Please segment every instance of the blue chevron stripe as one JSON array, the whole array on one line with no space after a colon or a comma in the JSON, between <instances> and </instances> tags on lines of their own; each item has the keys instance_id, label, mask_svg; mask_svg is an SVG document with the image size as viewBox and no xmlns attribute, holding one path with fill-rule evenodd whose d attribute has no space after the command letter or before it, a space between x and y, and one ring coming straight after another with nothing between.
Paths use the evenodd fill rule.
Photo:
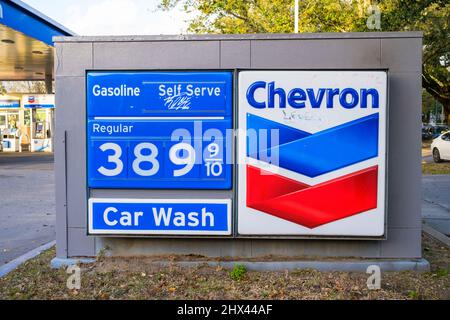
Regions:
<instances>
[{"instance_id":1,"label":"blue chevron stripe","mask_svg":"<svg viewBox=\"0 0 450 320\"><path fill-rule=\"evenodd\" d=\"M270 130L279 129L279 142L272 145L269 137L267 145L271 148L266 148L258 138L255 146L248 138L247 145L247 156L264 161L278 154L278 166L310 177L315 177L374 157L378 156L378 139L379 115L376 113L347 123L312 134L254 115L247 114L247 130L252 129L258 132L262 129ZM266 135L270 137L270 132Z\"/></svg>"}]
</instances>

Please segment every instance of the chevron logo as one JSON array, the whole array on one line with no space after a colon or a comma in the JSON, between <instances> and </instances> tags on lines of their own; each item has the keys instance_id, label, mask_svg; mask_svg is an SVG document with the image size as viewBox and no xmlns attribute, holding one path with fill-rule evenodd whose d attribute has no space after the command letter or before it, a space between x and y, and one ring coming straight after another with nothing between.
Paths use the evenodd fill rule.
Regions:
<instances>
[{"instance_id":1,"label":"chevron logo","mask_svg":"<svg viewBox=\"0 0 450 320\"><path fill-rule=\"evenodd\" d=\"M247 206L309 228L314 228L327 223L341 219L375 208L377 204L377 183L378 167L376 166L334 179L314 186L310 186L279 175L269 173L252 166L247 166L247 184L260 186L252 192L247 191Z\"/></svg>"},{"instance_id":2,"label":"chevron logo","mask_svg":"<svg viewBox=\"0 0 450 320\"><path fill-rule=\"evenodd\" d=\"M355 237L359 239L385 236L387 208L386 204L387 106L387 71L319 70L245 70L238 73L238 127L245 135L239 135L237 153L239 164L237 168L237 233L244 236L307 237Z\"/></svg>"},{"instance_id":3,"label":"chevron logo","mask_svg":"<svg viewBox=\"0 0 450 320\"><path fill-rule=\"evenodd\" d=\"M251 114L247 114L247 130L254 130L258 132L262 130L279 130L279 142L270 142L271 148L264 150L258 147L255 151L250 151L247 144L247 156L261 161L261 155L278 153L280 167L311 177L314 177L378 156L378 127L379 117L376 113L314 134L303 131Z\"/></svg>"},{"instance_id":4,"label":"chevron logo","mask_svg":"<svg viewBox=\"0 0 450 320\"><path fill-rule=\"evenodd\" d=\"M246 168L247 180L247 191L246 202L248 207L312 229L322 225L358 214L377 207L378 166L373 166L314 185L310 185L275 173L269 172L248 164ZM283 169L303 175L307 177L314 178L378 156L378 142L379 114L375 113L313 134L294 128L251 114L247 114L247 130L279 130L279 140L269 144L270 148L265 149L257 147L252 151L247 144L247 156L256 160L265 161L261 155L278 153L278 166Z\"/></svg>"}]
</instances>

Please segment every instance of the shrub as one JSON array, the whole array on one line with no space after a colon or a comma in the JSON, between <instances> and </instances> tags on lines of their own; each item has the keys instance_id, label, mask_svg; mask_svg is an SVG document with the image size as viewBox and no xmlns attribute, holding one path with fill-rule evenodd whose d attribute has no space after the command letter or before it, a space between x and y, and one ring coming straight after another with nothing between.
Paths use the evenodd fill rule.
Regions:
<instances>
[{"instance_id":1,"label":"shrub","mask_svg":"<svg viewBox=\"0 0 450 320\"><path fill-rule=\"evenodd\" d=\"M247 269L245 265L244 265L238 264L240 265L235 265L230 273L230 276L232 280L238 281L242 280L245 276L247 272Z\"/></svg>"}]
</instances>

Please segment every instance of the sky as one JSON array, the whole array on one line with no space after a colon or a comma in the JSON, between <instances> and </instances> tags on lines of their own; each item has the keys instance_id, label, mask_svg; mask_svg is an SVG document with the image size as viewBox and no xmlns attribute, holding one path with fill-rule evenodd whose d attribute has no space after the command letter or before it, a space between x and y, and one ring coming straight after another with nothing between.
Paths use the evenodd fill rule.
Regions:
<instances>
[{"instance_id":1,"label":"sky","mask_svg":"<svg viewBox=\"0 0 450 320\"><path fill-rule=\"evenodd\" d=\"M144 35L177 34L186 33L187 25L187 21L193 16L183 12L179 7L169 11L163 11L157 8L160 1L156 0L42 0L21 0L69 29L79 35Z\"/></svg>"}]
</instances>

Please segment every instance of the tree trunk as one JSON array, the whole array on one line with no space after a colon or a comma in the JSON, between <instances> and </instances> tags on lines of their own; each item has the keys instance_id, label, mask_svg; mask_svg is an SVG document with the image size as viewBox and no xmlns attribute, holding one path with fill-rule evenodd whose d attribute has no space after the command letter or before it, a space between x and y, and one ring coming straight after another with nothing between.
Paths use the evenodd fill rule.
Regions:
<instances>
[{"instance_id":1,"label":"tree trunk","mask_svg":"<svg viewBox=\"0 0 450 320\"><path fill-rule=\"evenodd\" d=\"M449 120L450 111L450 103L448 100L445 105L445 103L443 103L444 118L445 116L444 121L446 124L450 124L450 118Z\"/></svg>"},{"instance_id":2,"label":"tree trunk","mask_svg":"<svg viewBox=\"0 0 450 320\"><path fill-rule=\"evenodd\" d=\"M429 94L435 99L442 104L444 111L445 118L444 120L447 124L449 123L450 105L450 96L447 88L441 86L437 83L431 78L424 73L422 75L422 85Z\"/></svg>"}]
</instances>

